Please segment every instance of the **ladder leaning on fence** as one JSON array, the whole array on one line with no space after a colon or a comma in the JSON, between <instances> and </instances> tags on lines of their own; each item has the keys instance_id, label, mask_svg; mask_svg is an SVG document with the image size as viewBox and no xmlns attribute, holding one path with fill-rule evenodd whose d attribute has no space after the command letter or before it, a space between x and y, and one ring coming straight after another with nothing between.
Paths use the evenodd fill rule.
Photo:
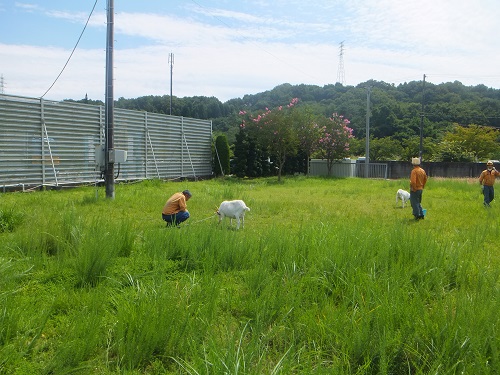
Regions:
<instances>
[{"instance_id":1,"label":"ladder leaning on fence","mask_svg":"<svg viewBox=\"0 0 500 375\"><path fill-rule=\"evenodd\" d=\"M156 171L157 173L158 179L160 179L160 175L156 159L155 155L154 150L150 136L149 130L146 130L147 135L150 146L152 153L155 166Z\"/></svg>"},{"instance_id":2,"label":"ladder leaning on fence","mask_svg":"<svg viewBox=\"0 0 500 375\"><path fill-rule=\"evenodd\" d=\"M55 185L58 186L58 183L56 170L54 160L50 143L50 139L49 139L46 125L45 121L42 117L43 128L44 128L45 137L48 147L51 163L55 181ZM42 153L41 159L42 165L43 163L43 155ZM43 148L44 141L43 138L41 144Z\"/></svg>"}]
</instances>

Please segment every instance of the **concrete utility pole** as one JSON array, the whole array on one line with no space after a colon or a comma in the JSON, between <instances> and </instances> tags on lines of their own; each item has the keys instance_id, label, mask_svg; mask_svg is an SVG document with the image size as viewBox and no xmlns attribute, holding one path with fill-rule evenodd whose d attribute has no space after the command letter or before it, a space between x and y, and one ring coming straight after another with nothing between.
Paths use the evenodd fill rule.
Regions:
<instances>
[{"instance_id":1,"label":"concrete utility pole","mask_svg":"<svg viewBox=\"0 0 500 375\"><path fill-rule=\"evenodd\" d=\"M106 196L108 198L114 199L115 195L114 172L114 160L110 157L114 149L114 131L113 127L114 123L114 105L113 82L113 57L114 35L113 29L114 25L114 0L108 0L107 15L107 38L106 61L106 81L105 104L105 131L106 135L105 154L105 174Z\"/></svg>"},{"instance_id":2,"label":"concrete utility pole","mask_svg":"<svg viewBox=\"0 0 500 375\"><path fill-rule=\"evenodd\" d=\"M423 131L425 112L424 114L425 106L425 80L426 76L424 73L423 77L422 96L422 108L421 112L420 131L420 136L419 155L420 161L422 164L423 146Z\"/></svg>"},{"instance_id":3,"label":"concrete utility pole","mask_svg":"<svg viewBox=\"0 0 500 375\"><path fill-rule=\"evenodd\" d=\"M366 129L365 148L366 152L365 159L365 178L369 178L369 164L370 140L369 135L370 137L370 104L371 88L369 85L367 88L367 97L366 118Z\"/></svg>"},{"instance_id":4,"label":"concrete utility pole","mask_svg":"<svg viewBox=\"0 0 500 375\"><path fill-rule=\"evenodd\" d=\"M170 73L170 110L169 114L172 115L172 93L173 79L172 81L173 73L174 55L175 54L171 53L169 55Z\"/></svg>"}]
</instances>

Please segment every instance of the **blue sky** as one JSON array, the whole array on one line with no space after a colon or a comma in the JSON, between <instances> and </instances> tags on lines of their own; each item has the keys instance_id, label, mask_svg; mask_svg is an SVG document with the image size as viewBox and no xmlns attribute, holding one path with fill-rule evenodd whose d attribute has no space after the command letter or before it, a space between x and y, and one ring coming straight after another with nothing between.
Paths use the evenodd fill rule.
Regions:
<instances>
[{"instance_id":1,"label":"blue sky","mask_svg":"<svg viewBox=\"0 0 500 375\"><path fill-rule=\"evenodd\" d=\"M457 80L467 85L483 84L489 87L500 89L500 40L499 36L500 3L496 0L286 0L115 0L114 51L114 97L134 98L146 95L168 95L170 91L169 53L174 53L173 80L173 94L179 97L200 95L217 97L222 101L268 90L282 83L323 85L337 82L339 63L340 42L344 42L344 84L355 85L371 79L397 84L422 79L425 73L428 82L437 83ZM3 91L7 94L44 98L55 100L88 98L105 100L106 0L0 0L0 73L3 77ZM77 48L64 71L49 92L45 94L65 65L95 4L95 9Z\"/></svg>"}]
</instances>

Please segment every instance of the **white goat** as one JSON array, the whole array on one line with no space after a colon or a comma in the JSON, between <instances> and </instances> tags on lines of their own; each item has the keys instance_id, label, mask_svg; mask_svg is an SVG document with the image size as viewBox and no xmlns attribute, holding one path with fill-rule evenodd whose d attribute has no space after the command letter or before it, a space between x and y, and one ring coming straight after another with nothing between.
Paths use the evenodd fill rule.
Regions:
<instances>
[{"instance_id":1,"label":"white goat","mask_svg":"<svg viewBox=\"0 0 500 375\"><path fill-rule=\"evenodd\" d=\"M409 201L410 199L410 193L402 189L400 189L397 191L396 198L396 207L398 204L398 200L401 200L403 209L405 207L405 203Z\"/></svg>"},{"instance_id":2,"label":"white goat","mask_svg":"<svg viewBox=\"0 0 500 375\"><path fill-rule=\"evenodd\" d=\"M244 220L245 212L250 210L242 200L233 200L231 201L223 201L220 205L217 211L217 214L219 218L219 223L226 217L230 217L230 224L232 227L232 218L236 219L237 224L236 229L239 229L240 225L240 218L244 228Z\"/></svg>"}]
</instances>

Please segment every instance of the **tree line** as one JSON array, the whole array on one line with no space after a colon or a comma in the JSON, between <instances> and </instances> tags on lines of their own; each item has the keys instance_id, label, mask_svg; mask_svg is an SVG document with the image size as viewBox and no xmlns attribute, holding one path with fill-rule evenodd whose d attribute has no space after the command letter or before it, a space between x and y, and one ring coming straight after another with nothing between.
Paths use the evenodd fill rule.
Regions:
<instances>
[{"instance_id":1,"label":"tree line","mask_svg":"<svg viewBox=\"0 0 500 375\"><path fill-rule=\"evenodd\" d=\"M367 93L369 89L370 160L407 160L419 152L421 125L424 139L423 159L430 161L479 161L490 158L500 159L499 135L500 121L500 90L489 88L484 85L466 86L457 81L439 84L417 81L397 85L371 80L356 86L345 86L339 83L322 86L282 84L268 91L229 100L223 103L216 98L199 96L182 98L172 97L172 109L169 96L146 96L133 99L118 98L115 103L115 107L167 114L212 120L215 136L224 135L229 143L232 160L238 155L238 147L246 148L247 155L256 153L256 160L269 160L277 157L274 152L268 153L269 146L259 145L254 151L250 150L252 142L266 142L262 139L248 139L248 134L244 135L241 128L242 120L240 113L263 113L270 108L276 108L298 97L298 102L294 110L301 113L299 117L303 119L331 118L334 113L348 120L353 136L349 141L349 156L360 156L365 154L365 147L367 104ZM279 170L284 173L307 172L307 158L315 155L299 144L296 151L287 157ZM250 167L247 160L245 174L257 174L276 173L275 168L267 166L265 162L255 163L255 168ZM234 159L231 168L236 168L235 173L241 169ZM270 161L275 164L281 162L276 159ZM99 104L90 100L90 104Z\"/></svg>"}]
</instances>

